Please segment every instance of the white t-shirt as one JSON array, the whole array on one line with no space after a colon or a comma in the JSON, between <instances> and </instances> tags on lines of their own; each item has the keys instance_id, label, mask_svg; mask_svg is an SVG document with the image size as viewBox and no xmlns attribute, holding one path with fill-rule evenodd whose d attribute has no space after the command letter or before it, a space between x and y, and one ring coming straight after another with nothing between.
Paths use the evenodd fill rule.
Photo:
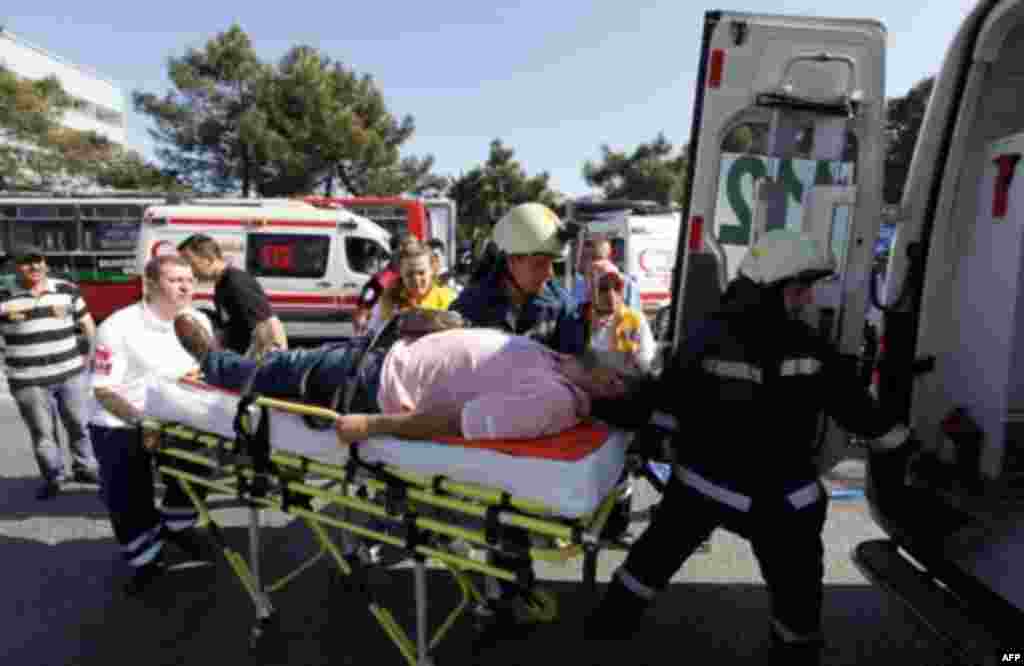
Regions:
<instances>
[{"instance_id":1,"label":"white t-shirt","mask_svg":"<svg viewBox=\"0 0 1024 666\"><path fill-rule=\"evenodd\" d=\"M146 386L149 380L156 377L178 379L197 366L196 360L181 347L173 328L173 322L160 319L143 301L115 312L98 327L93 367L93 389L101 387L112 389L140 410L144 408ZM92 424L109 427L127 427L126 423L103 408L92 395ZM212 326L204 314L193 309L190 312L212 335Z\"/></svg>"}]
</instances>

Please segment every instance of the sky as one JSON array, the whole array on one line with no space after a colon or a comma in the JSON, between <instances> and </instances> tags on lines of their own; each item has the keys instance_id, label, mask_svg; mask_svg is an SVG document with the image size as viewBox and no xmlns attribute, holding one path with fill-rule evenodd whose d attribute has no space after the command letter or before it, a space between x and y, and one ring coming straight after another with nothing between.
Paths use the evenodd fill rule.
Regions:
<instances>
[{"instance_id":1,"label":"sky","mask_svg":"<svg viewBox=\"0 0 1024 666\"><path fill-rule=\"evenodd\" d=\"M888 28L886 96L900 96L919 80L937 72L950 40L977 0L741 0L713 5L690 1L464 0L457 2L274 2L183 0L161 5L113 0L99 2L6 0L0 8L0 25L23 38L113 80L125 90L129 144L151 159L155 156L148 118L131 110L130 93L136 90L164 95L171 85L167 75L167 60L199 47L236 22L246 31L263 61L274 62L295 44L306 44L376 80L394 114L414 116L417 132L403 147L403 155L434 155L436 173L455 177L486 160L491 140L501 138L530 175L548 171L553 189L574 196L590 192L581 174L585 160L600 160L602 144L626 152L662 133L677 147L688 141L703 15L708 9L876 19Z\"/></svg>"}]
</instances>

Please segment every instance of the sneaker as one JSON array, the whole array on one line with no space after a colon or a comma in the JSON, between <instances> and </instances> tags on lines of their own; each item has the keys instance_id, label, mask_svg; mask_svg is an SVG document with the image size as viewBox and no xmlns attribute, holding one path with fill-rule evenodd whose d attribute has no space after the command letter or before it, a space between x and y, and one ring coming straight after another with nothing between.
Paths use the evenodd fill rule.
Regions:
<instances>
[{"instance_id":1,"label":"sneaker","mask_svg":"<svg viewBox=\"0 0 1024 666\"><path fill-rule=\"evenodd\" d=\"M36 495L36 499L43 501L49 500L54 498L61 492L61 486L59 482L54 480L45 480L37 490Z\"/></svg>"},{"instance_id":2,"label":"sneaker","mask_svg":"<svg viewBox=\"0 0 1024 666\"><path fill-rule=\"evenodd\" d=\"M172 544L182 551L188 556L190 561L207 561L210 559L206 553L206 549L204 545L204 541L193 527L187 529L178 531L164 530L163 537L165 541Z\"/></svg>"},{"instance_id":3,"label":"sneaker","mask_svg":"<svg viewBox=\"0 0 1024 666\"><path fill-rule=\"evenodd\" d=\"M134 568L134 570L130 578L123 588L124 594L128 597L136 597L141 595L145 590L149 588L154 581L164 574L166 569L161 556L158 555L154 560L146 564Z\"/></svg>"}]
</instances>

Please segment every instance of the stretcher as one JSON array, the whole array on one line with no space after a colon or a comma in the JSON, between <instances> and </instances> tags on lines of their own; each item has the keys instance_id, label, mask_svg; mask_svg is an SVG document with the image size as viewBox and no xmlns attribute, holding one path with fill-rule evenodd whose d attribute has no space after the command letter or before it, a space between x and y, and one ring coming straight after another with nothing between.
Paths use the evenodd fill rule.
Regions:
<instances>
[{"instance_id":1,"label":"stretcher","mask_svg":"<svg viewBox=\"0 0 1024 666\"><path fill-rule=\"evenodd\" d=\"M432 651L465 611L487 607L487 599L472 574L481 574L487 583L500 580L520 593L533 620L552 621L557 614L555 598L535 586L529 560L565 563L583 557L583 583L594 589L598 552L611 544L601 534L615 504L629 488L623 480L630 435L589 422L552 438L524 441L473 442L455 439L427 442L379 438L340 447L332 426L336 413L319 407L258 396L243 396L185 379L180 382L153 381L146 390L143 436L156 441L159 472L180 481L255 607L254 644L276 617L270 596L325 557L364 594L369 611L411 666L432 664ZM416 617L414 640L375 598L366 575L365 545L372 541L401 549L412 559ZM309 528L320 549L314 556L274 582L265 584L260 567L260 513L271 509L295 516ZM233 494L249 506L249 561L226 544L205 500L208 492ZM428 560L448 570L461 591L461 600L431 635L429 631L426 571ZM340 531L341 539L332 539L328 527Z\"/></svg>"}]
</instances>

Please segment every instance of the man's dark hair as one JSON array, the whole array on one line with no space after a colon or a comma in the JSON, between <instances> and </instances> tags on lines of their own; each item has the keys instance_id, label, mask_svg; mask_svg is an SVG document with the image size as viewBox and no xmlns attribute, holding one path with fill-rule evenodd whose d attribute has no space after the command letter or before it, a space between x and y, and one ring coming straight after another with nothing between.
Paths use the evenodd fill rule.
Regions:
<instances>
[{"instance_id":1,"label":"man's dark hair","mask_svg":"<svg viewBox=\"0 0 1024 666\"><path fill-rule=\"evenodd\" d=\"M187 251L201 257L208 259L222 259L222 252L220 246L214 239L207 235L203 234L193 234L182 241L177 247L178 252Z\"/></svg>"}]
</instances>

